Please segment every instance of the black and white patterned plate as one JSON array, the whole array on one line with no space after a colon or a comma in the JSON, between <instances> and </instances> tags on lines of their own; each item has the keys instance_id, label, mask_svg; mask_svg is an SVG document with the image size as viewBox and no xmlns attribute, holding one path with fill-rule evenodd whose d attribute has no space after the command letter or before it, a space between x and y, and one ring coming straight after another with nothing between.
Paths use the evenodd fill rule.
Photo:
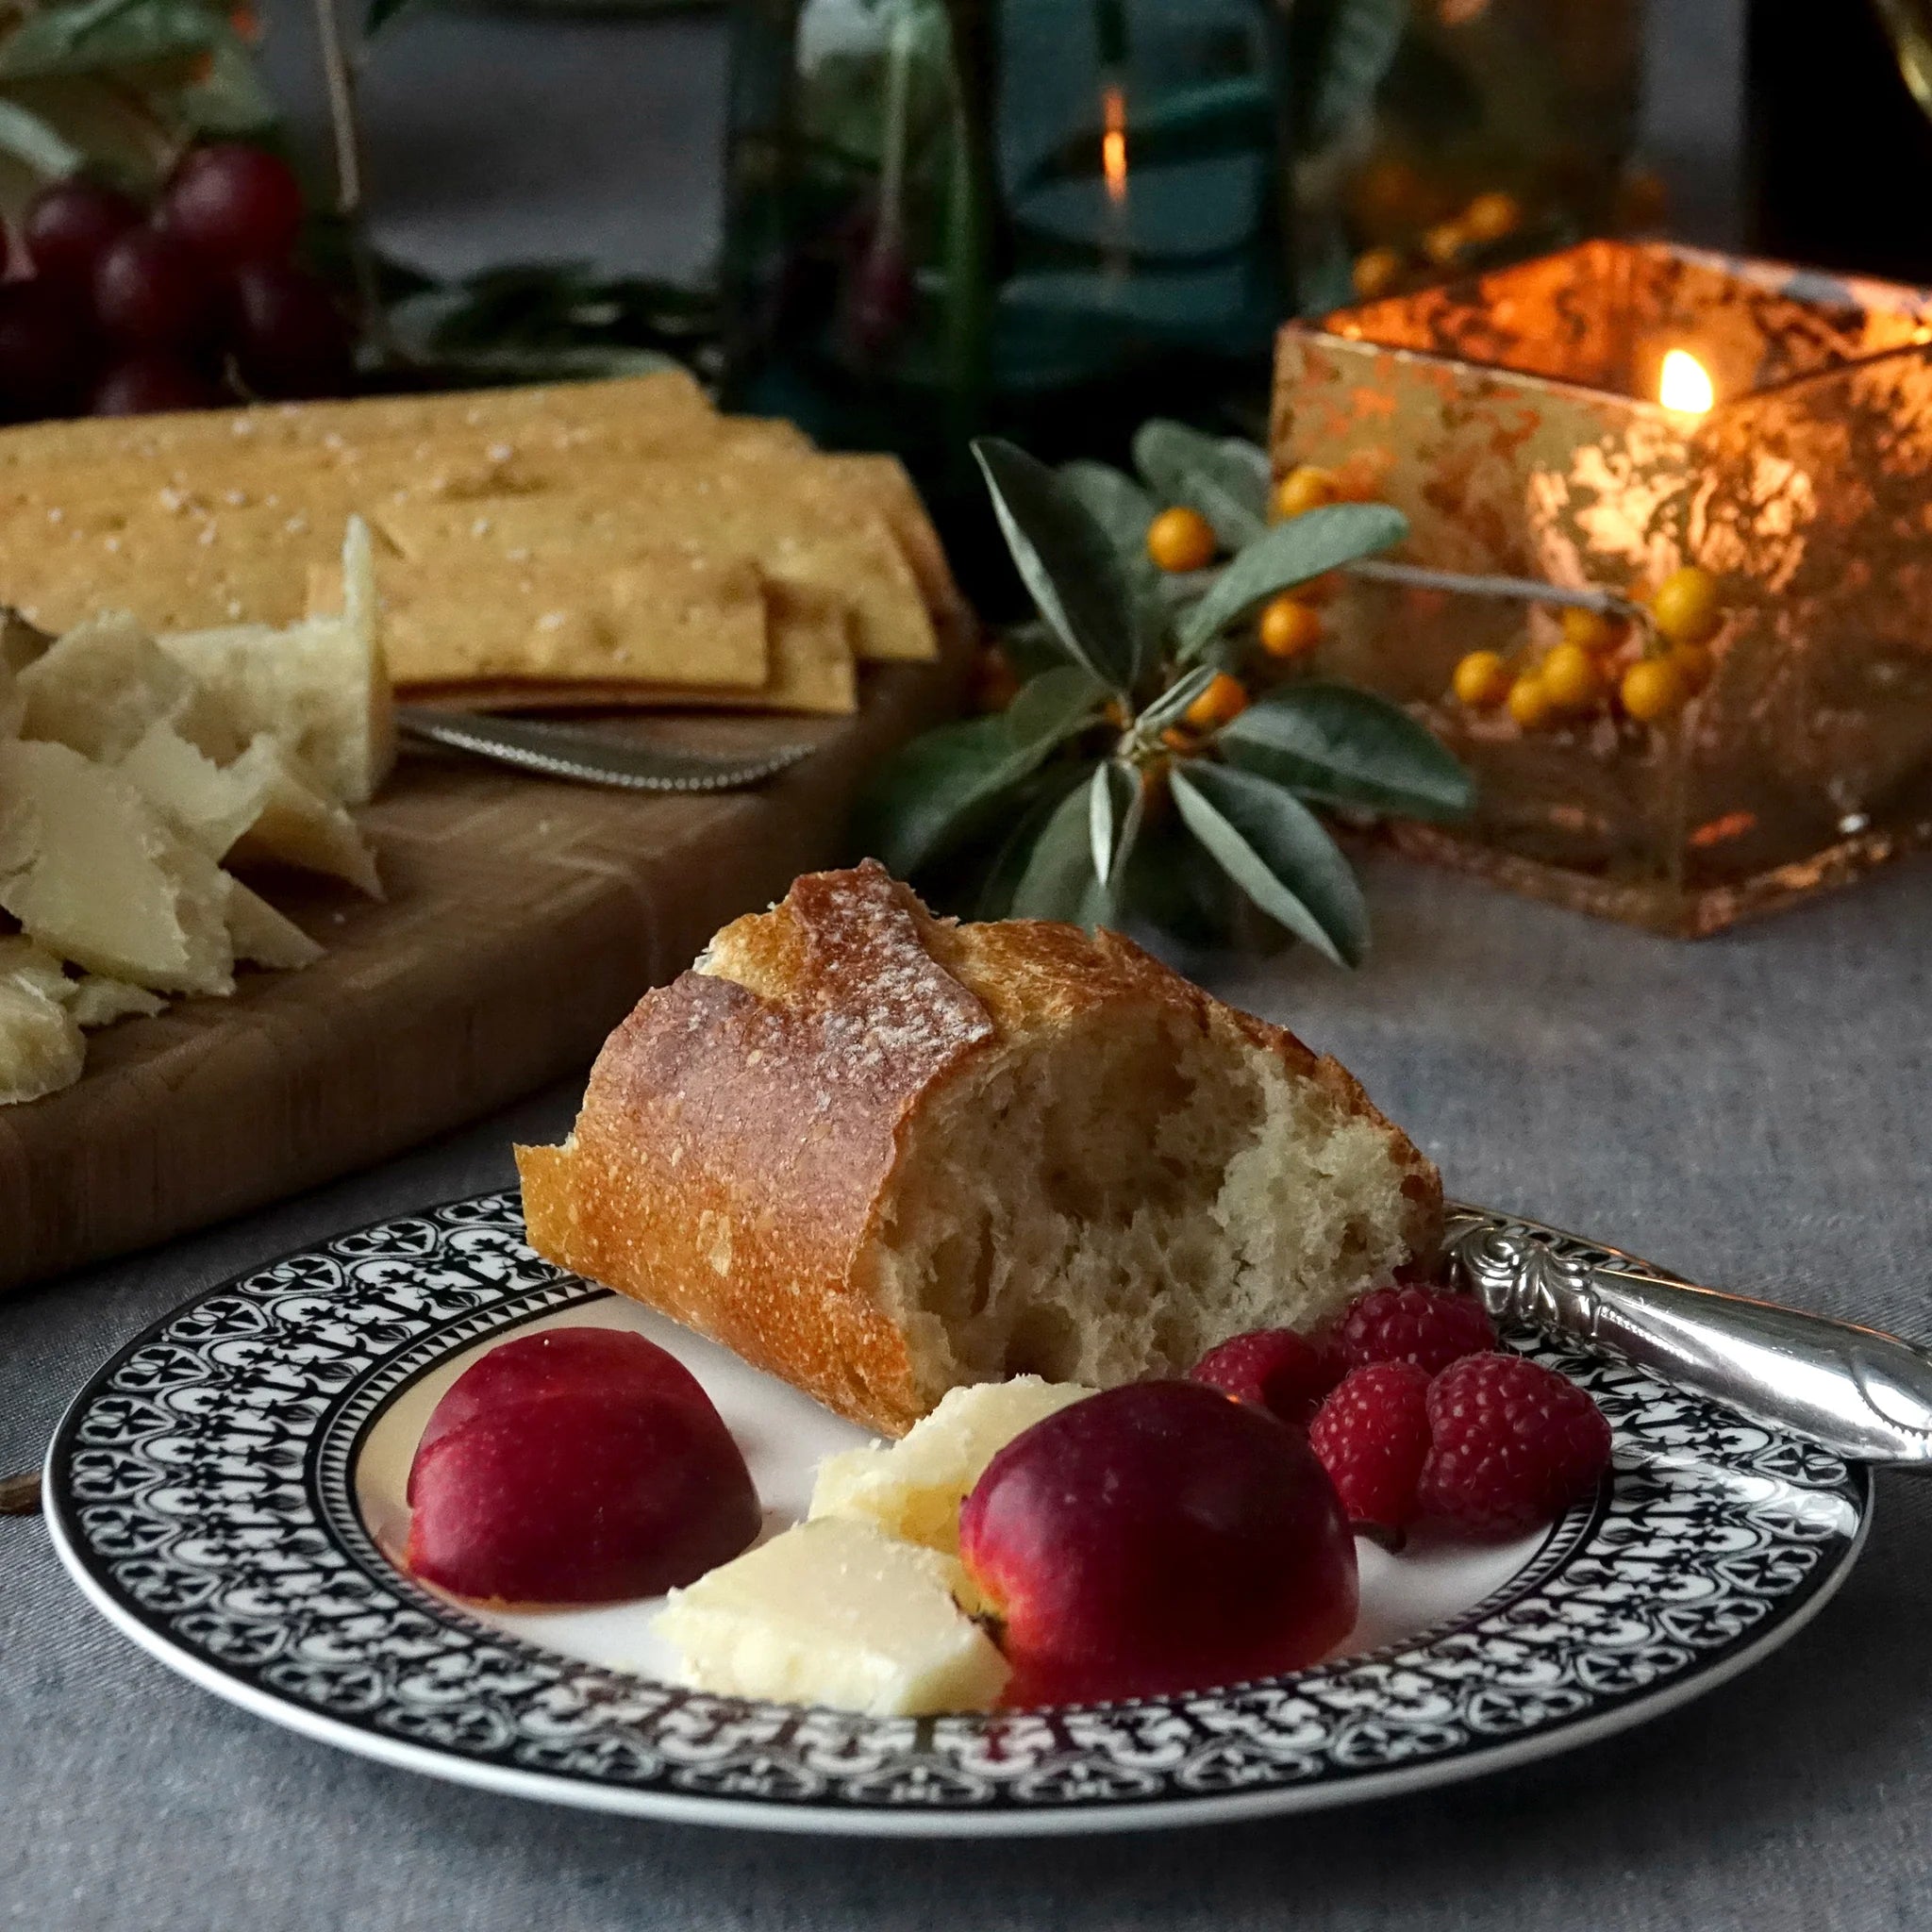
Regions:
<instances>
[{"instance_id":1,"label":"black and white patterned plate","mask_svg":"<svg viewBox=\"0 0 1932 1932\"><path fill-rule=\"evenodd\" d=\"M381 1555L400 1474L428 1406L469 1353L528 1323L622 1322L680 1349L747 1443L762 1496L782 1516L800 1506L814 1457L848 1433L791 1391L537 1257L525 1244L515 1195L468 1200L339 1237L200 1297L121 1351L75 1401L49 1452L47 1499L57 1546L88 1597L126 1634L197 1683L276 1723L392 1764L499 1790L607 1810L743 1825L866 1834L1001 1835L1196 1823L1320 1807L1439 1784L1558 1751L1635 1724L1724 1681L1811 1617L1848 1573L1870 1524L1867 1472L1613 1363L1523 1338L1522 1344L1590 1387L1615 1426L1616 1468L1600 1495L1520 1549L1468 1557L1364 1553L1364 1649L1303 1673L1198 1695L1108 1706L894 1722L701 1694L655 1678L643 1611L488 1619L417 1587Z\"/></svg>"}]
</instances>

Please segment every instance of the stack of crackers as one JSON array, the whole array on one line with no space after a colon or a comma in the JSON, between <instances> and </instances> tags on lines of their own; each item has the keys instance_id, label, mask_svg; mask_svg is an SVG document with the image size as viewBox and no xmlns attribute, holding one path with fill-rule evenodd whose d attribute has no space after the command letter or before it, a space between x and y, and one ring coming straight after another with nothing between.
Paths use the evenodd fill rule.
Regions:
<instances>
[{"instance_id":1,"label":"stack of crackers","mask_svg":"<svg viewBox=\"0 0 1932 1932\"><path fill-rule=\"evenodd\" d=\"M941 548L904 472L888 457L822 455L790 425L719 415L688 375L670 371L610 382L26 426L0 432L0 600L57 633L103 609L123 609L158 635L246 623L282 625L341 603L339 552L347 517L359 513L373 532L383 643L392 680L407 697L487 709L672 705L838 713L857 708L858 662L933 658L937 627L960 608Z\"/></svg>"}]
</instances>

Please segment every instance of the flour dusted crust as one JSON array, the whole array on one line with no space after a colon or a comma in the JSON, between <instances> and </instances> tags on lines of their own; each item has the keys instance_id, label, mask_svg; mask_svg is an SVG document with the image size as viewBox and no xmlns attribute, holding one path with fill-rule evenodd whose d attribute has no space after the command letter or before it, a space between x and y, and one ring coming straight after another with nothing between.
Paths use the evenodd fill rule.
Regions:
<instances>
[{"instance_id":1,"label":"flour dusted crust","mask_svg":"<svg viewBox=\"0 0 1932 1932\"><path fill-rule=\"evenodd\" d=\"M900 1435L953 1386L1027 1371L1094 1382L1178 1371L1210 1342L1268 1319L1308 1326L1401 1262L1432 1252L1441 1231L1441 1182L1429 1162L1373 1108L1349 1074L1283 1030L1222 1006L1119 936L1033 921L961 926L931 918L911 892L869 860L856 870L803 876L779 907L724 927L694 969L645 997L605 1044L569 1142L517 1150L531 1242L550 1259L658 1307L864 1424Z\"/></svg>"}]
</instances>

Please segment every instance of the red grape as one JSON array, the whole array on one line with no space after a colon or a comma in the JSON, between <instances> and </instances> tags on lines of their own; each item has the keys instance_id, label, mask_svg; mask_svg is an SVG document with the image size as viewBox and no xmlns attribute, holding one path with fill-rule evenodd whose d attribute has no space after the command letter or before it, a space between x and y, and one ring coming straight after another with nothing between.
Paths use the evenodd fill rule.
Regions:
<instances>
[{"instance_id":1,"label":"red grape","mask_svg":"<svg viewBox=\"0 0 1932 1932\"><path fill-rule=\"evenodd\" d=\"M232 277L234 348L242 377L253 391L267 397L294 397L337 394L347 389L352 372L351 334L325 285L305 270L288 261L258 261L243 265Z\"/></svg>"},{"instance_id":2,"label":"red grape","mask_svg":"<svg viewBox=\"0 0 1932 1932\"><path fill-rule=\"evenodd\" d=\"M92 285L96 317L107 334L139 346L173 348L192 345L206 337L215 317L214 291L201 259L174 235L138 228L116 239L100 258Z\"/></svg>"},{"instance_id":3,"label":"red grape","mask_svg":"<svg viewBox=\"0 0 1932 1932\"><path fill-rule=\"evenodd\" d=\"M169 354L152 351L136 353L113 364L93 391L90 412L98 416L117 416L209 408L225 400L222 392L201 374Z\"/></svg>"},{"instance_id":4,"label":"red grape","mask_svg":"<svg viewBox=\"0 0 1932 1932\"><path fill-rule=\"evenodd\" d=\"M0 284L0 416L14 420L61 413L71 403L82 378L89 352L85 321L72 301L37 280Z\"/></svg>"},{"instance_id":5,"label":"red grape","mask_svg":"<svg viewBox=\"0 0 1932 1932\"><path fill-rule=\"evenodd\" d=\"M287 163L262 148L234 142L215 144L193 151L181 164L164 191L160 213L166 228L211 261L226 265L286 255L302 226L304 211L300 186Z\"/></svg>"},{"instance_id":6,"label":"red grape","mask_svg":"<svg viewBox=\"0 0 1932 1932\"><path fill-rule=\"evenodd\" d=\"M142 210L132 199L106 184L74 177L42 189L28 204L21 225L26 254L39 276L80 289L89 286L101 255L114 240L142 221Z\"/></svg>"}]
</instances>

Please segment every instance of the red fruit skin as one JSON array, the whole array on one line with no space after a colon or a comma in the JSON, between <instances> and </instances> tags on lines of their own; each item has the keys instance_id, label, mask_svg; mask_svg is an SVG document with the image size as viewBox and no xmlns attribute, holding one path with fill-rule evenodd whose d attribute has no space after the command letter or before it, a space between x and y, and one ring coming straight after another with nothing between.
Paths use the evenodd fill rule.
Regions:
<instances>
[{"instance_id":1,"label":"red fruit skin","mask_svg":"<svg viewBox=\"0 0 1932 1932\"><path fill-rule=\"evenodd\" d=\"M0 420L16 421L64 413L78 396L92 350L84 314L68 295L37 280L0 284Z\"/></svg>"},{"instance_id":2,"label":"red fruit skin","mask_svg":"<svg viewBox=\"0 0 1932 1932\"><path fill-rule=\"evenodd\" d=\"M1245 1331L1210 1350L1191 1370L1188 1378L1217 1389L1233 1399L1260 1407L1290 1425L1307 1428L1325 1397L1341 1380L1347 1366L1328 1338L1308 1338L1288 1328Z\"/></svg>"},{"instance_id":3,"label":"red fruit skin","mask_svg":"<svg viewBox=\"0 0 1932 1932\"><path fill-rule=\"evenodd\" d=\"M125 416L211 408L228 400L219 387L179 358L163 351L130 354L112 364L93 387L89 405L90 413L98 416Z\"/></svg>"},{"instance_id":4,"label":"red fruit skin","mask_svg":"<svg viewBox=\"0 0 1932 1932\"><path fill-rule=\"evenodd\" d=\"M1297 1669L1316 1661L1346 1635L1357 1613L1355 1547L1335 1491L1298 1432L1199 1383L1163 1380L1117 1388L1068 1407L1022 1433L994 1457L961 1508L959 1543L966 1568L1003 1621L1002 1647L1015 1673L1005 1700L1013 1706L1101 1701L1192 1690Z\"/></svg>"},{"instance_id":5,"label":"red fruit skin","mask_svg":"<svg viewBox=\"0 0 1932 1932\"><path fill-rule=\"evenodd\" d=\"M97 261L110 242L142 222L142 208L131 198L106 185L82 179L72 179L42 189L27 205L21 222L21 239L38 277L79 292L91 286Z\"/></svg>"},{"instance_id":6,"label":"red fruit skin","mask_svg":"<svg viewBox=\"0 0 1932 1932\"><path fill-rule=\"evenodd\" d=\"M1473 1295L1410 1286L1376 1290L1359 1298L1345 1314L1337 1332L1337 1341L1349 1366L1358 1367L1380 1361L1408 1361L1433 1374L1463 1356L1494 1349L1497 1341L1493 1324L1481 1303Z\"/></svg>"},{"instance_id":7,"label":"red fruit skin","mask_svg":"<svg viewBox=\"0 0 1932 1932\"><path fill-rule=\"evenodd\" d=\"M163 225L210 262L224 266L283 256L295 243L304 221L302 189L288 165L269 151L244 143L224 142L194 149L179 165L165 190L158 213Z\"/></svg>"},{"instance_id":8,"label":"red fruit skin","mask_svg":"<svg viewBox=\"0 0 1932 1932\"><path fill-rule=\"evenodd\" d=\"M627 1391L595 1396L579 1391L504 1407L475 1417L419 1456L411 1478L415 1497L404 1560L415 1576L458 1595L491 1602L541 1604L596 1603L645 1597L685 1585L745 1549L760 1528L759 1506L745 1463L731 1438L684 1399Z\"/></svg>"},{"instance_id":9,"label":"red fruit skin","mask_svg":"<svg viewBox=\"0 0 1932 1932\"><path fill-rule=\"evenodd\" d=\"M1499 1354L1466 1357L1441 1371L1431 1383L1427 1402L1432 1445L1419 1480L1420 1510L1470 1535L1501 1539L1525 1532L1549 1522L1591 1492L1610 1464L1611 1430L1591 1395L1560 1374L1522 1357Z\"/></svg>"},{"instance_id":10,"label":"red fruit skin","mask_svg":"<svg viewBox=\"0 0 1932 1932\"><path fill-rule=\"evenodd\" d=\"M237 359L244 380L255 393L274 399L340 395L350 387L354 370L351 331L325 284L298 265L285 261L257 261L244 264L234 272L227 291Z\"/></svg>"},{"instance_id":11,"label":"red fruit skin","mask_svg":"<svg viewBox=\"0 0 1932 1932\"><path fill-rule=\"evenodd\" d=\"M1407 1362L1379 1362L1352 1370L1322 1406L1309 1430L1310 1446L1333 1483L1351 1523L1400 1535L1416 1517L1418 1483L1432 1443L1427 1403L1432 1379L1427 1372Z\"/></svg>"},{"instance_id":12,"label":"red fruit skin","mask_svg":"<svg viewBox=\"0 0 1932 1932\"><path fill-rule=\"evenodd\" d=\"M92 280L95 320L108 337L143 348L186 348L201 342L209 332L216 317L215 291L199 258L175 236L140 227L116 238L101 254Z\"/></svg>"},{"instance_id":13,"label":"red fruit skin","mask_svg":"<svg viewBox=\"0 0 1932 1932\"><path fill-rule=\"evenodd\" d=\"M518 1337L494 1346L463 1371L437 1403L419 1441L409 1477L408 1500L414 1503L418 1470L436 1443L478 1417L523 1403L574 1395L675 1399L688 1403L722 1433L726 1428L702 1386L673 1354L635 1332L599 1327L562 1327Z\"/></svg>"}]
</instances>

